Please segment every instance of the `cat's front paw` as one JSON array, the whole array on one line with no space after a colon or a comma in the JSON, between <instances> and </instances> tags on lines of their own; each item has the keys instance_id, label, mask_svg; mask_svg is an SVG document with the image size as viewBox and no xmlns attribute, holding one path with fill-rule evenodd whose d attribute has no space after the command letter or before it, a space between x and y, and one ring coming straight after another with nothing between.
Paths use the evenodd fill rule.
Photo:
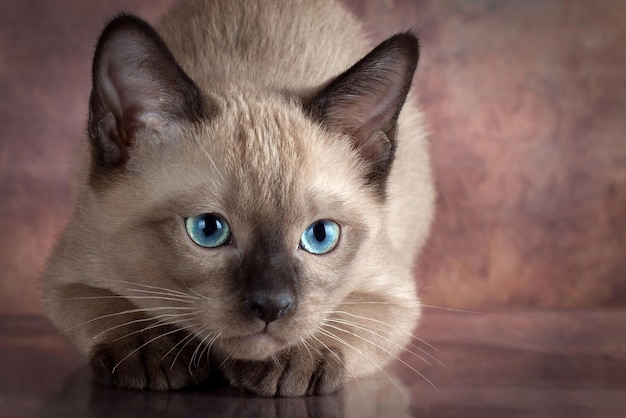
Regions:
<instances>
[{"instance_id":1,"label":"cat's front paw","mask_svg":"<svg viewBox=\"0 0 626 418\"><path fill-rule=\"evenodd\" d=\"M220 371L225 379L235 388L260 396L268 397L279 396L287 397L311 395L323 395L331 393L341 388L344 382L345 367L339 350L319 349L296 347L279 354L265 361L254 361L230 360L222 364Z\"/></svg>"},{"instance_id":2,"label":"cat's front paw","mask_svg":"<svg viewBox=\"0 0 626 418\"><path fill-rule=\"evenodd\" d=\"M154 329L124 336L112 341L96 345L90 359L90 365L96 381L105 385L144 390L174 390L198 384L208 378L210 374L210 363L203 347L199 347L199 341L187 341L188 334L168 326L163 326Z\"/></svg>"}]
</instances>

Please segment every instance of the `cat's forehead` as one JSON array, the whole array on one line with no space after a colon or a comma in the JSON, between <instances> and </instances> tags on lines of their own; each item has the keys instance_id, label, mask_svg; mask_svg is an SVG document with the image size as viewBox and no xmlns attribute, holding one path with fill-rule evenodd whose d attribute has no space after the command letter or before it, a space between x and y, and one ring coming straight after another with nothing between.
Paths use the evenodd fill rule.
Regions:
<instances>
[{"instance_id":1,"label":"cat's forehead","mask_svg":"<svg viewBox=\"0 0 626 418\"><path fill-rule=\"evenodd\" d=\"M320 160L320 152L325 153L320 148L325 138L321 128L312 120L306 116L300 106L281 97L271 96L258 97L251 93L231 94L220 103L220 115L207 124L206 128L200 135L199 141L204 142L208 148L214 149L212 153L220 161L213 161L222 166L235 180L244 181L252 187L259 187L265 189L286 188L299 177L314 175L317 170L315 162Z\"/></svg>"},{"instance_id":2,"label":"cat's forehead","mask_svg":"<svg viewBox=\"0 0 626 418\"><path fill-rule=\"evenodd\" d=\"M241 103L232 116L232 122L229 127L234 130L231 138L226 139L232 141L232 150L240 159L247 163L242 167L251 168L259 168L268 173L272 173L279 169L283 171L295 168L294 163L304 160L307 154L307 144L311 145L311 140L315 135L315 128L286 104L270 102L266 103L254 101Z\"/></svg>"},{"instance_id":3,"label":"cat's forehead","mask_svg":"<svg viewBox=\"0 0 626 418\"><path fill-rule=\"evenodd\" d=\"M211 120L185 132L167 161L160 162L155 166L159 184L172 183L172 188L178 192L188 191L199 198L210 196L207 205L224 204L234 210L247 212L251 208L276 215L285 212L310 208L326 195L342 196L348 192L354 195L360 170L349 145L328 133L295 104L280 99L247 97L242 95L222 100L219 114Z\"/></svg>"}]
</instances>

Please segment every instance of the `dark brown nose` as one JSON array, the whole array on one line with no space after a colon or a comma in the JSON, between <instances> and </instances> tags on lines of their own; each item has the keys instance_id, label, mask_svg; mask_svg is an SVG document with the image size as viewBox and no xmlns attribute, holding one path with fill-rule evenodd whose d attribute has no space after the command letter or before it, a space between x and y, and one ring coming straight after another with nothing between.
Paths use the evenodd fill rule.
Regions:
<instances>
[{"instance_id":1,"label":"dark brown nose","mask_svg":"<svg viewBox=\"0 0 626 418\"><path fill-rule=\"evenodd\" d=\"M269 297L258 295L252 295L244 300L244 304L248 310L268 324L284 316L288 312L290 311L293 305L293 299L291 295L285 294L275 297Z\"/></svg>"}]
</instances>

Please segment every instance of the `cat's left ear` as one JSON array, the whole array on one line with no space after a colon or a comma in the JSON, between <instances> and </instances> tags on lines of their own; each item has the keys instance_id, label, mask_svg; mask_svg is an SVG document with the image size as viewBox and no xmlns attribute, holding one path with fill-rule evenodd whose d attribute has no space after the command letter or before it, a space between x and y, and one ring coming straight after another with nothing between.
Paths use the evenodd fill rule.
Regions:
<instances>
[{"instance_id":1,"label":"cat's left ear","mask_svg":"<svg viewBox=\"0 0 626 418\"><path fill-rule=\"evenodd\" d=\"M353 147L370 166L367 181L382 188L391 167L396 146L396 133L398 116L406 99L418 61L419 49L417 37L409 33L403 33L394 36L383 42L352 67L331 81L309 104L312 113L324 123L348 135L353 140Z\"/></svg>"},{"instance_id":2,"label":"cat's left ear","mask_svg":"<svg viewBox=\"0 0 626 418\"><path fill-rule=\"evenodd\" d=\"M161 134L172 124L182 121L198 121L206 115L206 102L200 90L182 69L156 31L146 22L132 15L121 15L110 22L104 30L98 42L93 63L93 86L90 99L90 116L88 131L93 144L95 162L100 169L123 166L129 157L129 150L134 146L138 132L148 129Z\"/></svg>"}]
</instances>

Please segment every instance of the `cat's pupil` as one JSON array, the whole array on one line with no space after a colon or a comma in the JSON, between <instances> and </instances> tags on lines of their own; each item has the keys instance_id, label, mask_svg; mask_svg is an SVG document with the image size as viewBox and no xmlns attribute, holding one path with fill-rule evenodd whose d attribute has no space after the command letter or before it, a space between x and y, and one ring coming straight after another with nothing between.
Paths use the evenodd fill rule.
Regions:
<instances>
[{"instance_id":1,"label":"cat's pupil","mask_svg":"<svg viewBox=\"0 0 626 418\"><path fill-rule=\"evenodd\" d=\"M203 233L208 237L214 234L217 230L223 228L221 223L214 215L210 215L205 217L199 222L199 226Z\"/></svg>"},{"instance_id":2,"label":"cat's pupil","mask_svg":"<svg viewBox=\"0 0 626 418\"><path fill-rule=\"evenodd\" d=\"M326 238L326 230L325 226L322 222L318 222L314 227L313 229L313 233L315 237L315 239L319 242L323 242Z\"/></svg>"}]
</instances>

